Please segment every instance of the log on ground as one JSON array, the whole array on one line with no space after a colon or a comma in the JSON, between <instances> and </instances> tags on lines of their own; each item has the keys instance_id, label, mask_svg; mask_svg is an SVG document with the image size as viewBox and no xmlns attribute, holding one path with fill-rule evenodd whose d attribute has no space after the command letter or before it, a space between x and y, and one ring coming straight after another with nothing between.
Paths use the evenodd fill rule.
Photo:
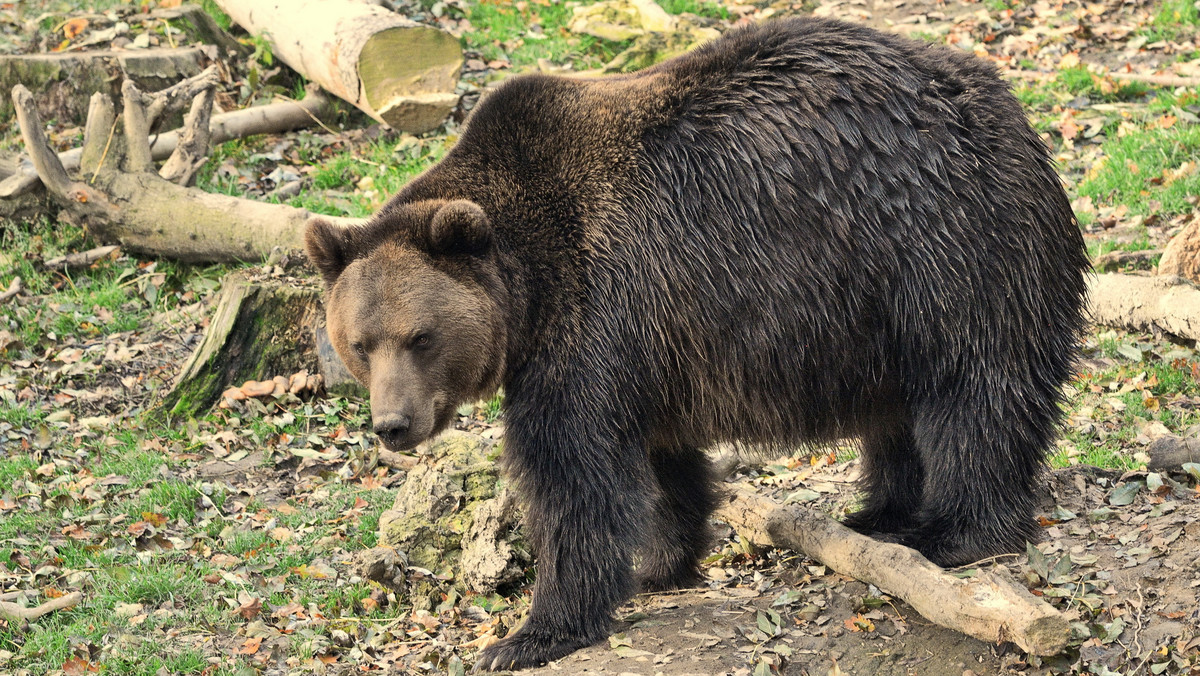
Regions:
<instances>
[{"instance_id":1,"label":"log on ground","mask_svg":"<svg viewBox=\"0 0 1200 676\"><path fill-rule=\"evenodd\" d=\"M1147 276L1124 274L1099 274L1089 280L1089 313L1094 323L1128 330L1161 333L1192 341L1200 339L1200 289L1183 278L1172 276Z\"/></svg>"},{"instance_id":2,"label":"log on ground","mask_svg":"<svg viewBox=\"0 0 1200 676\"><path fill-rule=\"evenodd\" d=\"M1062 614L1015 583L993 572L981 570L972 578L957 578L929 561L918 552L900 545L882 542L859 534L822 514L790 506L782 506L745 488L735 487L730 501L719 510L717 516L731 525L745 538L758 545L770 544L798 550L837 571L873 585L909 604L927 619L940 625L988 642L1011 641L1027 652L1038 655L1056 655L1065 648L1069 635L1069 624Z\"/></svg>"},{"instance_id":3,"label":"log on ground","mask_svg":"<svg viewBox=\"0 0 1200 676\"><path fill-rule=\"evenodd\" d=\"M160 49L0 55L0 85L6 93L19 83L38 93L39 114L44 118L80 125L85 121L91 95L98 92L114 97L119 92L121 83L129 78L141 89L154 91L201 72L207 59L199 46L176 49ZM0 116L10 116L14 110L6 97L0 97Z\"/></svg>"},{"instance_id":4,"label":"log on ground","mask_svg":"<svg viewBox=\"0 0 1200 676\"><path fill-rule=\"evenodd\" d=\"M455 88L463 61L458 40L444 31L412 22L377 5L351 0L220 0L216 3L249 33L263 36L271 45L274 55L300 73L384 124L403 131L422 133L437 127L458 103Z\"/></svg>"}]
</instances>

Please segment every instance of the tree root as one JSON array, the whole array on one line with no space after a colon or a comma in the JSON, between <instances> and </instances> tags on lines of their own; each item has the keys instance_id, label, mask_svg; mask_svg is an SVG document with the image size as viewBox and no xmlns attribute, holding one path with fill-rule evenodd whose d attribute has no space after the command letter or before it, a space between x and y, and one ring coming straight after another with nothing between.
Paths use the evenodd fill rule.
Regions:
<instances>
[{"instance_id":1,"label":"tree root","mask_svg":"<svg viewBox=\"0 0 1200 676\"><path fill-rule=\"evenodd\" d=\"M68 220L78 223L102 241L120 244L124 250L194 262L221 262L264 259L274 247L301 250L304 223L313 215L307 210L200 191L177 184L190 182L207 154L213 88L217 82L213 68L155 94L144 94L129 80L123 84L123 130L118 138L114 104L100 92L92 97L79 166L87 182L72 181L59 158L47 144L31 93L24 86L14 86L13 95L19 127L38 175ZM156 173L149 138L154 125L166 112L182 106L185 101L193 101L186 128L163 169ZM355 219L334 219L349 224Z\"/></svg>"},{"instance_id":2,"label":"tree root","mask_svg":"<svg viewBox=\"0 0 1200 676\"><path fill-rule=\"evenodd\" d=\"M744 487L734 487L732 499L717 512L717 516L731 525L745 538L758 545L771 544L798 550L837 571L873 585L909 604L924 617L937 624L989 642L1011 641L1030 654L1055 655L1065 648L1069 635L1069 624L1062 614L1008 579L990 571L980 570L971 578L959 578L949 574L912 549L896 544L881 542L859 534L821 514L790 506L782 506Z\"/></svg>"}]
</instances>

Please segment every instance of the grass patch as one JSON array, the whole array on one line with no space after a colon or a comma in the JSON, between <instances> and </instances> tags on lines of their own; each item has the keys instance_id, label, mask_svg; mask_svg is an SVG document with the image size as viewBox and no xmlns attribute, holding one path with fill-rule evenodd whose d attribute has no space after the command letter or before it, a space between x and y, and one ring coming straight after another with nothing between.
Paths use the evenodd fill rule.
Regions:
<instances>
[{"instance_id":1,"label":"grass patch","mask_svg":"<svg viewBox=\"0 0 1200 676\"><path fill-rule=\"evenodd\" d=\"M467 17L476 30L464 35L465 47L479 52L486 60L507 59L515 67L532 65L542 58L557 64L570 64L578 70L597 68L609 61L629 45L624 42L613 42L586 35L577 35L568 31L566 26L573 14L572 8L565 3L542 5L530 2L518 9L516 3L478 3L469 9ZM715 5L709 2L682 2L696 6Z\"/></svg>"},{"instance_id":2,"label":"grass patch","mask_svg":"<svg viewBox=\"0 0 1200 676\"><path fill-rule=\"evenodd\" d=\"M1061 70L1055 81L1057 85L1075 96L1085 96L1092 100L1107 102L1133 101L1143 98L1151 89L1146 83L1122 81L1117 81L1092 73L1083 65Z\"/></svg>"},{"instance_id":3,"label":"grass patch","mask_svg":"<svg viewBox=\"0 0 1200 676\"><path fill-rule=\"evenodd\" d=\"M730 11L719 3L706 0L657 0L662 8L669 13L676 15L686 13L721 20L727 20L731 18Z\"/></svg>"},{"instance_id":4,"label":"grass patch","mask_svg":"<svg viewBox=\"0 0 1200 676\"><path fill-rule=\"evenodd\" d=\"M1149 26L1144 30L1144 34L1152 41L1163 40L1174 40L1182 37L1193 36L1200 27L1200 11L1192 0L1162 0Z\"/></svg>"},{"instance_id":5,"label":"grass patch","mask_svg":"<svg viewBox=\"0 0 1200 676\"><path fill-rule=\"evenodd\" d=\"M1200 193L1200 172L1195 171L1177 178L1172 177L1171 170L1178 169L1183 163L1200 161L1200 125L1178 123L1169 128L1145 128L1109 140L1102 145L1104 156L1079 185L1078 194L1091 197L1096 203L1127 204L1133 214L1151 214L1151 199L1161 204L1160 211L1169 214L1185 213L1194 208L1186 199Z\"/></svg>"}]
</instances>

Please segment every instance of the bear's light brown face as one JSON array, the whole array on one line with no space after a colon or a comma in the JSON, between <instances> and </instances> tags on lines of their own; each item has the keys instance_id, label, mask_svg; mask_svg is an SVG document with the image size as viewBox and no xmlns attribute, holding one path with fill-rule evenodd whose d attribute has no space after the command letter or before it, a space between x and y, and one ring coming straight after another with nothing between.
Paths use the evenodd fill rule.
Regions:
<instances>
[{"instance_id":1,"label":"bear's light brown face","mask_svg":"<svg viewBox=\"0 0 1200 676\"><path fill-rule=\"evenodd\" d=\"M494 392L503 366L504 328L497 305L478 283L476 266L494 265L476 240L464 251L459 233L442 232L430 239L411 235L423 227L461 228L462 223L444 224L446 206L437 210L425 203L411 213L391 214L387 220L404 219L409 223L374 224L350 231L320 220L310 223L306 236L309 254L325 276L327 328L332 344L352 374L370 390L374 430L390 450L410 449L449 426L458 406ZM451 217L487 219L471 203L450 202ZM385 230L385 238L369 229ZM437 257L454 257L448 263Z\"/></svg>"}]
</instances>

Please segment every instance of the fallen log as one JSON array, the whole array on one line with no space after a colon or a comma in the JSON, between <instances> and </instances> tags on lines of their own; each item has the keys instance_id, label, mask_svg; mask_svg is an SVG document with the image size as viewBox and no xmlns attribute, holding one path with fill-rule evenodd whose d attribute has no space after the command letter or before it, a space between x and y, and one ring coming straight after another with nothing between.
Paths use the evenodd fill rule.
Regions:
<instances>
[{"instance_id":1,"label":"fallen log","mask_svg":"<svg viewBox=\"0 0 1200 676\"><path fill-rule=\"evenodd\" d=\"M335 112L332 102L316 85L309 84L305 98L298 101L287 100L211 116L209 127L210 145L216 145L230 140L262 134L274 134L323 124L331 120ZM41 185L41 180L32 162L19 162L16 172L0 183L0 199L11 198L28 193ZM175 151L185 129L178 129L155 135L151 143L151 154L155 161L167 160ZM73 171L81 167L82 147L59 153L58 158L66 170Z\"/></svg>"},{"instance_id":2,"label":"fallen log","mask_svg":"<svg viewBox=\"0 0 1200 676\"><path fill-rule=\"evenodd\" d=\"M71 592L60 597L52 599L40 605L30 608L24 607L16 603L0 600L0 618L9 622L18 622L31 621L51 612L72 607L78 604L84 598L80 592Z\"/></svg>"},{"instance_id":3,"label":"fallen log","mask_svg":"<svg viewBox=\"0 0 1200 676\"><path fill-rule=\"evenodd\" d=\"M1178 470L1186 463L1200 463L1200 439L1179 437L1172 435L1166 435L1152 440L1147 450L1150 459L1147 463L1147 471L1161 471Z\"/></svg>"},{"instance_id":4,"label":"fallen log","mask_svg":"<svg viewBox=\"0 0 1200 676\"><path fill-rule=\"evenodd\" d=\"M1011 581L992 572L981 569L971 578L957 578L924 558L919 552L900 545L882 542L859 534L822 514L776 503L748 489L734 486L730 501L719 509L716 516L730 524L740 535L758 545L773 545L795 549L841 573L873 585L906 602L931 622L991 643L1011 641L1028 653L1045 656L1058 654L1065 648L1069 635L1069 623L1061 613Z\"/></svg>"},{"instance_id":5,"label":"fallen log","mask_svg":"<svg viewBox=\"0 0 1200 676\"><path fill-rule=\"evenodd\" d=\"M217 0L217 4L247 31L269 41L274 55L298 72L382 123L404 131L421 134L438 126L454 108L458 99L455 89L463 61L458 40L449 33L408 20L375 4L352 0Z\"/></svg>"},{"instance_id":6,"label":"fallen log","mask_svg":"<svg viewBox=\"0 0 1200 676\"><path fill-rule=\"evenodd\" d=\"M59 217L81 226L103 242L119 244L124 250L193 262L217 262L262 260L274 249L301 250L304 223L314 215L307 210L190 189L164 179L155 169L148 133L157 119L187 102L200 99L203 105L211 105L212 97L201 94L216 85L214 68L160 92L145 95L127 80L123 86L122 134L114 139L118 128L113 102L101 93L93 95L81 156L81 171L88 182L74 182L48 144L30 92L21 85L12 90L18 124L35 169L56 204L63 209ZM197 145L180 143L165 166L196 166ZM208 123L194 108L188 119L193 127ZM185 182L193 172L184 171L176 177ZM357 219L333 219L343 224L356 223ZM191 137L204 136L198 130Z\"/></svg>"},{"instance_id":7,"label":"fallen log","mask_svg":"<svg viewBox=\"0 0 1200 676\"><path fill-rule=\"evenodd\" d=\"M1182 278L1174 276L1146 276L1126 274L1100 274L1089 278L1089 310L1092 320L1097 324L1135 331L1163 332L1188 340L1200 340L1200 289Z\"/></svg>"}]
</instances>

